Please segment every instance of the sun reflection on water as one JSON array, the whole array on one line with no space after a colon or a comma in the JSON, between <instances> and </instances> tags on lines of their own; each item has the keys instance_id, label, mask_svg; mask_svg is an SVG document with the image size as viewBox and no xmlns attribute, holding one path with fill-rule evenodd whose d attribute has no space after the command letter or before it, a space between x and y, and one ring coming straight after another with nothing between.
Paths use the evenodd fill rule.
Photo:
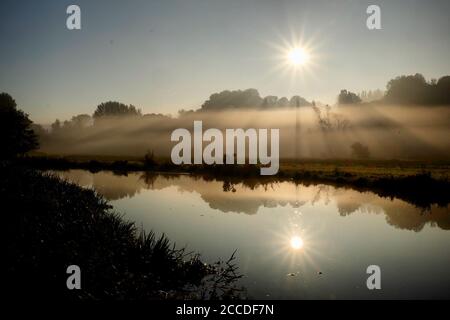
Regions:
<instances>
[{"instance_id":1,"label":"sun reflection on water","mask_svg":"<svg viewBox=\"0 0 450 320\"><path fill-rule=\"evenodd\" d=\"M302 249L304 245L304 243L301 237L297 236L293 236L290 240L290 246L292 249L297 250Z\"/></svg>"}]
</instances>

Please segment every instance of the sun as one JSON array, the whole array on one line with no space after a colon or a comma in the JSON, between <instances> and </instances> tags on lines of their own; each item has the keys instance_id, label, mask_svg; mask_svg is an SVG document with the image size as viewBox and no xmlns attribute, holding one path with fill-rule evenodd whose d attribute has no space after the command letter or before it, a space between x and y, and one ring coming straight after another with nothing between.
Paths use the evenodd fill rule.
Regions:
<instances>
[{"instance_id":1,"label":"sun","mask_svg":"<svg viewBox=\"0 0 450 320\"><path fill-rule=\"evenodd\" d=\"M309 62L310 58L310 56L308 52L303 48L299 47L296 47L289 50L287 57L290 64L294 66L304 66Z\"/></svg>"},{"instance_id":2,"label":"sun","mask_svg":"<svg viewBox=\"0 0 450 320\"><path fill-rule=\"evenodd\" d=\"M320 66L322 56L319 49L323 45L319 38L313 37L306 38L304 35L297 35L293 31L289 37L279 34L279 40L274 42L268 42L268 45L274 49L273 61L275 62L271 71L275 76L279 76L285 79L290 78L290 85L297 85L313 78L316 78L318 69Z\"/></svg>"},{"instance_id":3,"label":"sun","mask_svg":"<svg viewBox=\"0 0 450 320\"><path fill-rule=\"evenodd\" d=\"M298 236L295 236L290 239L290 245L292 249L297 250L301 249L304 245L304 243L302 239Z\"/></svg>"}]
</instances>

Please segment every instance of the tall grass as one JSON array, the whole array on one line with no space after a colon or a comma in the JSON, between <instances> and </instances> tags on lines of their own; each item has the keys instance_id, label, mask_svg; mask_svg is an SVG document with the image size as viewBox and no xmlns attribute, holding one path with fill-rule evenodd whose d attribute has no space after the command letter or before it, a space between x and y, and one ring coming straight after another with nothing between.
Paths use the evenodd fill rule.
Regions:
<instances>
[{"instance_id":1,"label":"tall grass","mask_svg":"<svg viewBox=\"0 0 450 320\"><path fill-rule=\"evenodd\" d=\"M148 233L139 230L133 222L125 221L121 215L113 211L110 204L92 190L84 189L48 174L42 174L35 171L2 164L0 168L0 199L3 207L4 231L7 241L7 246L4 259L7 270L4 290L15 298L33 298L97 300L112 299L116 300L157 299L177 299L234 298L242 295L242 290L235 283L240 277L233 263L233 259L219 262L220 267L203 263L199 255L173 246L165 235L158 237L152 232ZM81 290L68 290L66 286L66 268L73 263L81 268Z\"/></svg>"}]
</instances>

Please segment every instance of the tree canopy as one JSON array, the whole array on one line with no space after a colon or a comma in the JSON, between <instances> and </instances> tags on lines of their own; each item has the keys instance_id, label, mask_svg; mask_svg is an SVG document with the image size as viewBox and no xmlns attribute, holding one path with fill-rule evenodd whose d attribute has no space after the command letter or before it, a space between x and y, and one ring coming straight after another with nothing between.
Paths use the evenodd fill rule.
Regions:
<instances>
[{"instance_id":1,"label":"tree canopy","mask_svg":"<svg viewBox=\"0 0 450 320\"><path fill-rule=\"evenodd\" d=\"M352 104L361 103L362 101L360 97L354 93L346 90L344 89L343 91L342 89L338 97L338 103L339 105L346 104Z\"/></svg>"},{"instance_id":2,"label":"tree canopy","mask_svg":"<svg viewBox=\"0 0 450 320\"><path fill-rule=\"evenodd\" d=\"M0 150L0 159L10 159L16 156L38 148L39 144L38 139L32 127L32 121L29 119L27 114L20 110L18 110L15 100L7 93L0 93L0 141L1 145Z\"/></svg>"},{"instance_id":3,"label":"tree canopy","mask_svg":"<svg viewBox=\"0 0 450 320\"><path fill-rule=\"evenodd\" d=\"M389 103L427 105L450 105L450 76L446 76L442 77L438 80L432 80L428 83L422 74L417 73L414 75L400 76L389 81L387 85L387 90L385 98L385 101Z\"/></svg>"},{"instance_id":4,"label":"tree canopy","mask_svg":"<svg viewBox=\"0 0 450 320\"><path fill-rule=\"evenodd\" d=\"M93 115L94 118L96 119L107 116L142 116L141 111L131 104L129 105L114 101L108 101L98 105Z\"/></svg>"},{"instance_id":5,"label":"tree canopy","mask_svg":"<svg viewBox=\"0 0 450 320\"><path fill-rule=\"evenodd\" d=\"M277 96L269 96L262 98L256 89L247 89L245 90L232 90L234 91L227 90L217 93L212 94L202 105L200 110L204 111L208 111L251 108L265 108L288 107L294 107L309 106L312 104L298 95L294 96L289 99L285 97L278 98Z\"/></svg>"}]
</instances>

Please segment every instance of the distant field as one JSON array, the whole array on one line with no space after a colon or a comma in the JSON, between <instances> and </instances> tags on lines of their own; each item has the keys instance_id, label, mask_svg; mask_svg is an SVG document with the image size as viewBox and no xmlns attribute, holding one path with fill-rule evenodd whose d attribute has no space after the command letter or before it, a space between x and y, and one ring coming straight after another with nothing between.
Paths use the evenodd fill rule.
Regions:
<instances>
[{"instance_id":1,"label":"distant field","mask_svg":"<svg viewBox=\"0 0 450 320\"><path fill-rule=\"evenodd\" d=\"M429 173L435 178L448 180L450 171L450 161L420 161L398 160L301 160L297 162L281 162L280 169L288 175L300 171L329 174L334 174L336 171L342 174L348 173L358 177L363 176L367 178L377 178L387 176L399 177L415 175L423 173Z\"/></svg>"}]
</instances>

